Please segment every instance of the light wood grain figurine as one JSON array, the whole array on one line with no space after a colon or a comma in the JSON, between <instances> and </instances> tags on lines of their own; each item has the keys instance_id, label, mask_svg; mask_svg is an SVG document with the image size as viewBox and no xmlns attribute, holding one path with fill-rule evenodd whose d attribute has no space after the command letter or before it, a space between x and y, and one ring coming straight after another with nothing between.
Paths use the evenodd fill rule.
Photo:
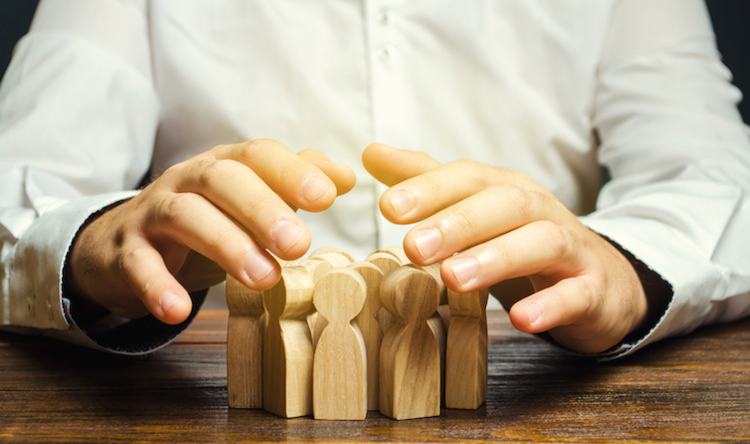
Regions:
<instances>
[{"instance_id":1,"label":"light wood grain figurine","mask_svg":"<svg viewBox=\"0 0 750 444\"><path fill-rule=\"evenodd\" d=\"M305 317L312 310L313 286L310 272L305 267L283 267L280 281L270 290L263 292L263 303L267 315L263 354L263 408L271 413L288 418L310 415L312 410L313 347L310 332Z\"/></svg>"},{"instance_id":2,"label":"light wood grain figurine","mask_svg":"<svg viewBox=\"0 0 750 444\"><path fill-rule=\"evenodd\" d=\"M446 366L446 353L448 329L444 324L443 319L437 310L431 317L427 319L427 323L434 335L438 346L440 361L440 396L441 406L445 404L445 388Z\"/></svg>"},{"instance_id":3,"label":"light wood grain figurine","mask_svg":"<svg viewBox=\"0 0 750 444\"><path fill-rule=\"evenodd\" d=\"M228 402L230 408L262 408L262 365L263 335L265 318L261 292L252 290L230 276L226 278L226 296L229 312L227 338L227 372Z\"/></svg>"},{"instance_id":4,"label":"light wood grain figurine","mask_svg":"<svg viewBox=\"0 0 750 444\"><path fill-rule=\"evenodd\" d=\"M330 253L335 253L339 254L343 256L347 259L349 263L356 261L353 256L347 252L337 248L329 246L324 246L318 248L310 253L309 257L312 258Z\"/></svg>"},{"instance_id":5,"label":"light wood grain figurine","mask_svg":"<svg viewBox=\"0 0 750 444\"><path fill-rule=\"evenodd\" d=\"M305 262L307 264L314 264L314 275L313 280L315 285L320 278L330 269L336 269L345 267L352 262L352 256L338 249L331 247L322 247L315 250ZM313 344L314 349L323 330L327 324L327 320L323 317L318 316L318 312L313 312L307 317L312 336ZM320 261L328 265L328 267L320 266Z\"/></svg>"},{"instance_id":6,"label":"light wood grain figurine","mask_svg":"<svg viewBox=\"0 0 750 444\"><path fill-rule=\"evenodd\" d=\"M365 261L377 266L382 271L384 275L395 269L405 265L398 256L390 252L381 250L373 253L368 256ZM381 332L385 333L392 321L392 316L386 309L382 308L375 314L381 329Z\"/></svg>"},{"instance_id":7,"label":"light wood grain figurine","mask_svg":"<svg viewBox=\"0 0 750 444\"><path fill-rule=\"evenodd\" d=\"M392 246L381 249L377 250L373 253L385 253L390 254L397 258L399 262L403 265L410 263L409 259L401 246Z\"/></svg>"},{"instance_id":8,"label":"light wood grain figurine","mask_svg":"<svg viewBox=\"0 0 750 444\"><path fill-rule=\"evenodd\" d=\"M450 309L448 305L447 288L442 279L440 271L441 263L437 263L425 266L409 263L408 266L427 272L435 281L438 287L439 299L439 305L438 309L428 320L428 324L435 335L437 341L440 354L441 384L441 405L445 405L445 388L446 366L446 351Z\"/></svg>"},{"instance_id":9,"label":"light wood grain figurine","mask_svg":"<svg viewBox=\"0 0 750 444\"><path fill-rule=\"evenodd\" d=\"M380 369L380 410L384 415L396 419L406 419L436 416L440 415L440 359L437 341L427 321L437 310L439 299L437 284L434 278L424 271L409 267L401 267L386 274L381 285L381 302L394 318L385 335L381 346Z\"/></svg>"},{"instance_id":10,"label":"light wood grain figurine","mask_svg":"<svg viewBox=\"0 0 750 444\"><path fill-rule=\"evenodd\" d=\"M462 294L448 290L449 304L451 311L447 342L446 359L446 392L445 404L447 408L462 409L476 409L485 401L487 392L488 352L488 341L486 307L488 300L488 289Z\"/></svg>"},{"instance_id":11,"label":"light wood grain figurine","mask_svg":"<svg viewBox=\"0 0 750 444\"><path fill-rule=\"evenodd\" d=\"M447 287L442 280L441 273L441 262L440 262L429 265L423 266L411 263L407 263L408 266L423 270L429 273L436 281L438 285L438 289L439 293L440 301L439 305L448 305L447 291L448 291Z\"/></svg>"},{"instance_id":12,"label":"light wood grain figurine","mask_svg":"<svg viewBox=\"0 0 750 444\"><path fill-rule=\"evenodd\" d=\"M320 316L327 320L327 324L321 335L314 354L313 385L313 414L315 419L342 420L364 420L367 413L367 366L364 340L358 326L352 322L364 306L366 295L366 284L361 275L351 268L342 268L330 271L315 285L314 296L314 304Z\"/></svg>"},{"instance_id":13,"label":"light wood grain figurine","mask_svg":"<svg viewBox=\"0 0 750 444\"><path fill-rule=\"evenodd\" d=\"M368 410L379 410L379 372L380 350L383 334L375 314L383 307L380 298L380 285L384 275L378 267L368 262L361 261L352 263L348 267L359 273L365 281L367 291L364 306L355 321L361 332L365 342L367 359Z\"/></svg>"},{"instance_id":14,"label":"light wood grain figurine","mask_svg":"<svg viewBox=\"0 0 750 444\"><path fill-rule=\"evenodd\" d=\"M323 253L317 253L311 256L307 259L314 260L321 260L329 263L332 268L342 268L352 262L351 255L336 251L330 251Z\"/></svg>"},{"instance_id":15,"label":"light wood grain figurine","mask_svg":"<svg viewBox=\"0 0 750 444\"><path fill-rule=\"evenodd\" d=\"M305 268L310 272L313 286L329 271L333 269L329 261L314 259L302 259L294 262L294 266ZM313 311L306 316L308 327L311 333L311 337L314 350L320 335L325 325L325 319L320 319L317 312Z\"/></svg>"}]
</instances>

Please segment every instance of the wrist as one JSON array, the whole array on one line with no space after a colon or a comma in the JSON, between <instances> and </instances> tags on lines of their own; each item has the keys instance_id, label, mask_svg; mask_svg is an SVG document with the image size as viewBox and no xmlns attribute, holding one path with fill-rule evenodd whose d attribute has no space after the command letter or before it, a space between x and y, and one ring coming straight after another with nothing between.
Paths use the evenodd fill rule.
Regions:
<instances>
[{"instance_id":1,"label":"wrist","mask_svg":"<svg viewBox=\"0 0 750 444\"><path fill-rule=\"evenodd\" d=\"M609 242L629 263L632 267L638 279L643 293L640 305L646 307L639 309L643 313L639 313L629 332L625 337L625 341L645 336L658 322L665 312L673 294L673 287L657 273L627 250L612 239L600 234L601 237Z\"/></svg>"}]
</instances>

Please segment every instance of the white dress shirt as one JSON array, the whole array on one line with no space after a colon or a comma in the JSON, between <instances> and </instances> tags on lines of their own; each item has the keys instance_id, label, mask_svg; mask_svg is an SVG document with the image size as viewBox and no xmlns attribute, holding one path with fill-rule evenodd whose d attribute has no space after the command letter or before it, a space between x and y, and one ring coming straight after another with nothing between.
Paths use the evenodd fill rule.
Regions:
<instances>
[{"instance_id":1,"label":"white dress shirt","mask_svg":"<svg viewBox=\"0 0 750 444\"><path fill-rule=\"evenodd\" d=\"M750 314L750 136L735 107L741 93L729 83L730 73L719 61L707 12L701 0L225 0L42 0L28 35L20 41L0 89L0 237L2 241L0 324L34 329L91 345L92 341L73 324L62 289L62 269L73 237L93 212L133 195L144 172L156 177L169 166L218 145L265 137L275 139L296 151L311 147L355 169L359 184L324 213L302 215L313 235L313 246L332 245L362 258L379 247L400 244L407 228L388 223L378 212L378 198L385 189L365 172L359 159L364 146L376 141L406 149L423 150L442 162L468 158L523 172L551 191L588 226L620 244L671 284L675 293L663 317L649 333L607 353L618 357L665 336L688 333L702 324L732 320ZM613 179L602 188L602 165Z\"/></svg>"}]
</instances>

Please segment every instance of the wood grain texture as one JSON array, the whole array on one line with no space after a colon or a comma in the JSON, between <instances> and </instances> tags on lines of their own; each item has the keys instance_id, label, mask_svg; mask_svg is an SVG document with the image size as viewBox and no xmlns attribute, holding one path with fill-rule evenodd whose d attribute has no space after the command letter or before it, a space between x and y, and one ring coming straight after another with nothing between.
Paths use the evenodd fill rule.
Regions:
<instances>
[{"instance_id":1,"label":"wood grain texture","mask_svg":"<svg viewBox=\"0 0 750 444\"><path fill-rule=\"evenodd\" d=\"M333 269L331 262L319 259L302 259L294 262L285 264L285 266L294 266L301 267L309 271L312 279L313 288L321 278L329 271ZM313 311L306 316L306 320L311 334L313 349L314 350L317 344L319 337L326 325L326 320L319 317L317 312ZM340 255L336 257L344 257Z\"/></svg>"},{"instance_id":2,"label":"wood grain texture","mask_svg":"<svg viewBox=\"0 0 750 444\"><path fill-rule=\"evenodd\" d=\"M464 442L475 443L498 442L690 442L748 442L750 431L747 426L750 409L750 320L698 329L693 335L659 342L631 356L605 365L574 357L534 337L513 330L504 311L487 311L490 346L487 402L477 410L442 409L440 417L397 422L371 411L365 421L320 421L307 417L287 420L261 410L231 409L227 407L226 353L227 311L201 312L191 327L172 344L148 357L132 358L110 355L44 338L0 333L0 443L72 442L81 443L123 442L204 443L233 442Z\"/></svg>"},{"instance_id":3,"label":"wood grain texture","mask_svg":"<svg viewBox=\"0 0 750 444\"><path fill-rule=\"evenodd\" d=\"M350 263L355 261L354 257L346 251L334 247L328 246L322 246L310 253L309 257L312 258L330 253L336 253L345 257L348 262Z\"/></svg>"},{"instance_id":4,"label":"wood grain texture","mask_svg":"<svg viewBox=\"0 0 750 444\"><path fill-rule=\"evenodd\" d=\"M448 328L446 327L440 314L436 311L431 317L427 319L427 323L435 338L438 347L439 357L440 379L440 405L445 407L445 393L446 359Z\"/></svg>"},{"instance_id":5,"label":"wood grain texture","mask_svg":"<svg viewBox=\"0 0 750 444\"><path fill-rule=\"evenodd\" d=\"M380 412L394 419L409 419L436 416L440 415L440 355L437 341L427 321L437 310L439 301L438 284L428 272L405 266L390 271L385 276L381 284L380 294L383 305L391 314L393 319L385 334L381 345L380 368Z\"/></svg>"},{"instance_id":6,"label":"wood grain texture","mask_svg":"<svg viewBox=\"0 0 750 444\"><path fill-rule=\"evenodd\" d=\"M375 252L370 255L364 260L373 264L380 268L383 273L386 274L390 271L403 265L405 265L397 256L385 251L381 251L379 252Z\"/></svg>"},{"instance_id":7,"label":"wood grain texture","mask_svg":"<svg viewBox=\"0 0 750 444\"><path fill-rule=\"evenodd\" d=\"M365 260L366 261L378 267L382 271L384 275L395 269L405 265L398 256L388 251L377 251L370 254ZM392 320L392 316L384 307L374 314L376 318L383 334L387 331Z\"/></svg>"},{"instance_id":8,"label":"wood grain texture","mask_svg":"<svg viewBox=\"0 0 750 444\"><path fill-rule=\"evenodd\" d=\"M367 364L368 410L379 410L379 371L380 351L383 334L377 319L376 315L382 307L382 303L380 299L380 285L384 275L378 267L368 262L360 261L351 263L348 267L359 273L365 281L367 293L365 303L359 315L354 319L361 332L366 346Z\"/></svg>"},{"instance_id":9,"label":"wood grain texture","mask_svg":"<svg viewBox=\"0 0 750 444\"><path fill-rule=\"evenodd\" d=\"M405 253L401 246L392 246L377 250L373 253L384 253L389 254L393 256L403 265L410 263L410 260Z\"/></svg>"},{"instance_id":10,"label":"wood grain texture","mask_svg":"<svg viewBox=\"0 0 750 444\"><path fill-rule=\"evenodd\" d=\"M313 414L315 419L342 420L364 420L367 413L367 360L364 340L358 326L352 322L364 307L367 290L365 282L361 275L349 267L329 271L315 286L314 295L314 304L320 316L328 320L314 353L313 384Z\"/></svg>"},{"instance_id":11,"label":"wood grain texture","mask_svg":"<svg viewBox=\"0 0 750 444\"><path fill-rule=\"evenodd\" d=\"M330 250L326 249L327 252L323 253L317 253L309 257L310 260L317 260L324 261L330 264L333 269L342 268L352 262L351 257L352 256L347 253L335 250Z\"/></svg>"},{"instance_id":12,"label":"wood grain texture","mask_svg":"<svg viewBox=\"0 0 750 444\"><path fill-rule=\"evenodd\" d=\"M487 288L482 290L461 294L448 289L448 299L451 312L446 348L445 403L446 408L465 409L477 409L485 400L487 391L488 339L486 309L489 292Z\"/></svg>"},{"instance_id":13,"label":"wood grain texture","mask_svg":"<svg viewBox=\"0 0 750 444\"><path fill-rule=\"evenodd\" d=\"M267 318L267 323L264 335L263 362L263 408L272 413L287 418L310 415L312 411L313 350L311 337L306 318L312 308L313 288L311 273L306 267L282 267L282 275L280 281L270 290L263 292L263 302Z\"/></svg>"},{"instance_id":14,"label":"wood grain texture","mask_svg":"<svg viewBox=\"0 0 750 444\"><path fill-rule=\"evenodd\" d=\"M231 408L263 408L262 398L263 389L262 380L263 336L265 328L265 319L262 296L262 292L251 290L230 276L226 278L226 298L229 311L227 337L227 368L228 402Z\"/></svg>"},{"instance_id":15,"label":"wood grain texture","mask_svg":"<svg viewBox=\"0 0 750 444\"><path fill-rule=\"evenodd\" d=\"M439 305L447 305L448 303L447 293L448 289L444 283L441 276L441 266L442 262L438 262L427 266L423 266L411 263L408 263L408 266L423 270L430 274L436 281L438 285L439 297Z\"/></svg>"}]
</instances>

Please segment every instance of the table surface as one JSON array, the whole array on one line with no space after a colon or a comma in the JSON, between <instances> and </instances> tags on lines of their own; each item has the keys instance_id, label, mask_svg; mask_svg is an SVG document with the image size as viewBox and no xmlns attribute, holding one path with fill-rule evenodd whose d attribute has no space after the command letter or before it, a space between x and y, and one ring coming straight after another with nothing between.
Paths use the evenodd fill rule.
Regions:
<instances>
[{"instance_id":1,"label":"table surface","mask_svg":"<svg viewBox=\"0 0 750 444\"><path fill-rule=\"evenodd\" d=\"M447 442L523 441L530 442L635 442L725 442L750 441L750 320L701 329L689 337L667 340L614 363L598 364L566 354L531 336L514 331L503 312L489 312L490 338L488 401L476 411L443 410L441 417L396 422L371 411L365 421L323 421L304 418L285 420L259 410L228 409L226 392L226 311L210 311L201 313L187 332L171 345L147 357L129 358L109 355L41 338L0 333L0 442L246 442L297 441L350 442L378 441Z\"/></svg>"}]
</instances>

